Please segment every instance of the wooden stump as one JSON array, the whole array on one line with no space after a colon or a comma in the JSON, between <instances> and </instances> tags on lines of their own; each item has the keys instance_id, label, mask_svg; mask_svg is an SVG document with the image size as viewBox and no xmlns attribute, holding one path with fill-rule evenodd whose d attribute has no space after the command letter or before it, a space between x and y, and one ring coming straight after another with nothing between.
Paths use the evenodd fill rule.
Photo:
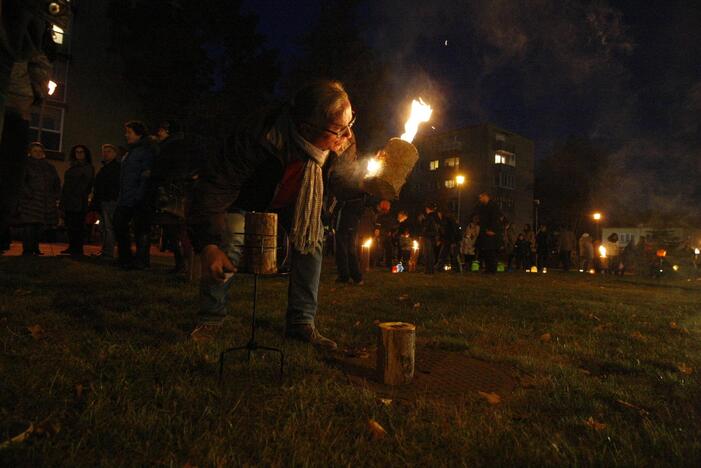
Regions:
<instances>
[{"instance_id":1,"label":"wooden stump","mask_svg":"<svg viewBox=\"0 0 701 468\"><path fill-rule=\"evenodd\" d=\"M384 154L383 169L377 176L365 179L363 182L363 189L369 193L380 198L390 200L398 198L401 190L414 166L419 158L418 151L414 145L398 138L391 138L383 150Z\"/></svg>"},{"instance_id":2,"label":"wooden stump","mask_svg":"<svg viewBox=\"0 0 701 468\"><path fill-rule=\"evenodd\" d=\"M409 384L412 380L414 375L415 355L415 325L403 322L385 322L378 325L377 373L379 382L389 385L402 385Z\"/></svg>"},{"instance_id":3,"label":"wooden stump","mask_svg":"<svg viewBox=\"0 0 701 468\"><path fill-rule=\"evenodd\" d=\"M264 274L272 274L277 272L276 248L277 238L277 214L273 213L268 213L248 212L245 217L245 225L244 248L243 262L245 271L249 273Z\"/></svg>"}]
</instances>

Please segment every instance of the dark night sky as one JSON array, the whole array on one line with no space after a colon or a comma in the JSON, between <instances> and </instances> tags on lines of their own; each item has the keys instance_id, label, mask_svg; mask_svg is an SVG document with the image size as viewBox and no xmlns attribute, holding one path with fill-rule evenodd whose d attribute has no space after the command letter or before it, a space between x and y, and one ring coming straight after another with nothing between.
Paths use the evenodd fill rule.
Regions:
<instances>
[{"instance_id":1,"label":"dark night sky","mask_svg":"<svg viewBox=\"0 0 701 468\"><path fill-rule=\"evenodd\" d=\"M547 152L553 144L571 134L590 137L612 149L626 152L674 147L676 151L687 151L701 143L699 124L701 113L701 3L680 1L665 2L544 0L522 1L495 0L471 2L451 0L390 0L366 2L356 14L357 23L367 41L393 66L395 93L408 96L420 94L436 108L433 124L441 130L487 121L535 139L539 156ZM280 50L282 62L289 65L295 58L295 39L317 20L320 1L246 1L243 5L260 16L260 30L268 39L269 45Z\"/></svg>"},{"instance_id":2,"label":"dark night sky","mask_svg":"<svg viewBox=\"0 0 701 468\"><path fill-rule=\"evenodd\" d=\"M579 1L575 0L475 0L389 0L362 2L354 18L366 41L392 65L394 83L388 92L398 97L396 109L383 110L389 115L396 114L398 132L410 98L420 95L436 109L431 124L445 130L487 121L534 139L538 159L543 157L570 135L588 137L610 153L608 165L600 183L610 193L601 195L601 200L615 198L625 206L665 210L673 207L699 205L701 189L701 2L674 0L653 3L634 0ZM283 65L293 63L296 54L295 39L316 22L321 0L291 1L246 0L243 5L260 16L260 30L280 52Z\"/></svg>"}]
</instances>

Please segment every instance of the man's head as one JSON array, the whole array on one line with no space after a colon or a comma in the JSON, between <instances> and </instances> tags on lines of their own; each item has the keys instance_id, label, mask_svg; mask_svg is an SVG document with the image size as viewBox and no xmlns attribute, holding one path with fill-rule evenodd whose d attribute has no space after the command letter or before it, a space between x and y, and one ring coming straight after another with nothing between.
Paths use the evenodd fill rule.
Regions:
<instances>
[{"instance_id":1,"label":"man's head","mask_svg":"<svg viewBox=\"0 0 701 468\"><path fill-rule=\"evenodd\" d=\"M180 132L180 126L176 121L172 120L168 120L161 122L155 135L160 143L165 140L174 134Z\"/></svg>"},{"instance_id":2,"label":"man's head","mask_svg":"<svg viewBox=\"0 0 701 468\"><path fill-rule=\"evenodd\" d=\"M486 192L482 192L484 193L480 193L478 198L480 203L482 204L486 204L488 203L490 199L490 195Z\"/></svg>"},{"instance_id":3,"label":"man's head","mask_svg":"<svg viewBox=\"0 0 701 468\"><path fill-rule=\"evenodd\" d=\"M321 150L330 150L340 154L349 144L352 134L351 128L355 121L355 116L352 110L349 98L341 83L337 81L324 80L311 83L298 91L293 100L291 111L292 118L301 136Z\"/></svg>"},{"instance_id":4,"label":"man's head","mask_svg":"<svg viewBox=\"0 0 701 468\"><path fill-rule=\"evenodd\" d=\"M33 142L28 145L28 156L37 159L45 159L45 154L44 145L39 142Z\"/></svg>"},{"instance_id":5,"label":"man's head","mask_svg":"<svg viewBox=\"0 0 701 468\"><path fill-rule=\"evenodd\" d=\"M128 144L132 144L136 143L142 139L148 132L148 128L143 122L137 121L130 121L124 124L125 130L125 138Z\"/></svg>"},{"instance_id":6,"label":"man's head","mask_svg":"<svg viewBox=\"0 0 701 468\"><path fill-rule=\"evenodd\" d=\"M119 153L119 149L115 145L107 143L109 144L103 144L101 148L102 157L105 162L110 162L117 157Z\"/></svg>"}]
</instances>

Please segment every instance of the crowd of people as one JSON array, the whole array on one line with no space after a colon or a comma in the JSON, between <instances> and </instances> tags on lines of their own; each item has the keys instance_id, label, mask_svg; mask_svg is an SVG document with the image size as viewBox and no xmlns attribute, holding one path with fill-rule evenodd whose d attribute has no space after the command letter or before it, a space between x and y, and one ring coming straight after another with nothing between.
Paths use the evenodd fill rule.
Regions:
<instances>
[{"instance_id":1,"label":"crowd of people","mask_svg":"<svg viewBox=\"0 0 701 468\"><path fill-rule=\"evenodd\" d=\"M95 256L114 261L117 266L129 269L143 269L149 266L153 224L161 227L163 248L174 253L175 273L186 272L191 246L186 233L184 204L199 173L201 156L184 137L176 121L163 121L154 135L150 135L145 124L138 121L131 121L124 124L125 146L108 143L101 145L101 166L95 174L91 150L86 145L78 144L70 149L68 157L69 166L64 175L62 185L55 165L47 161L44 146L38 142L30 143L27 152L27 162L19 196L10 223L22 239L22 256L43 255L39 247L39 241L47 230L63 226L69 247L59 253L75 257L84 257L86 236L95 222L99 220L102 248ZM2 250L9 249L10 233L4 232ZM132 232L136 249L132 250Z\"/></svg>"}]
</instances>

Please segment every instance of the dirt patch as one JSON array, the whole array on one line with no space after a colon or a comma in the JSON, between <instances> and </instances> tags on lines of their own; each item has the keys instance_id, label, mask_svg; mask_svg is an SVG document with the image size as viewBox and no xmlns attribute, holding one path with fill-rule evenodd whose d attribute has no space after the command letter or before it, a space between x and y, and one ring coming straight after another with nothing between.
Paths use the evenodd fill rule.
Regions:
<instances>
[{"instance_id":1,"label":"dirt patch","mask_svg":"<svg viewBox=\"0 0 701 468\"><path fill-rule=\"evenodd\" d=\"M352 385L366 388L385 398L412 400L418 399L459 400L478 397L478 392L493 392L506 397L518 386L519 378L515 369L472 358L462 353L423 348L416 350L415 374L412 384L394 387L385 385L377 381L375 373L376 354L374 349L368 350L366 358L339 356L329 360L329 364L343 371Z\"/></svg>"}]
</instances>

